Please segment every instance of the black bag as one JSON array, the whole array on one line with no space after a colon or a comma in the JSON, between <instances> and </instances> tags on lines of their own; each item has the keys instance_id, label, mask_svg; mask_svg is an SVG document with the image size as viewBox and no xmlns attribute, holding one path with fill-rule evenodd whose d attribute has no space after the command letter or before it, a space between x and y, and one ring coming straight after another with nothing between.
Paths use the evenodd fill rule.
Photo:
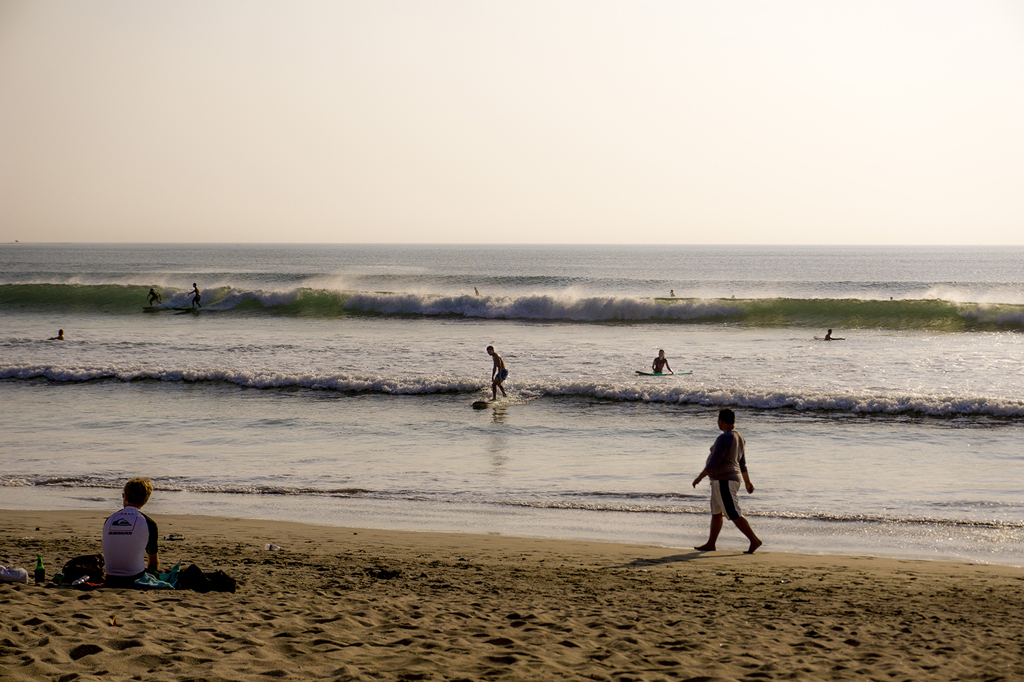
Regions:
<instances>
[{"instance_id":1,"label":"black bag","mask_svg":"<svg viewBox=\"0 0 1024 682\"><path fill-rule=\"evenodd\" d=\"M225 573L219 570L209 574L204 573L198 566L192 564L178 574L177 589L182 590L187 589L202 593L213 591L234 593L236 589L236 581Z\"/></svg>"},{"instance_id":2,"label":"black bag","mask_svg":"<svg viewBox=\"0 0 1024 682\"><path fill-rule=\"evenodd\" d=\"M63 577L62 584L69 584L84 576L88 576L88 582L98 584L105 582L104 559L102 554L78 556L68 561L64 566L62 572Z\"/></svg>"},{"instance_id":3,"label":"black bag","mask_svg":"<svg viewBox=\"0 0 1024 682\"><path fill-rule=\"evenodd\" d=\"M212 591L235 593L236 589L236 580L222 571L218 570L209 575L209 580Z\"/></svg>"}]
</instances>

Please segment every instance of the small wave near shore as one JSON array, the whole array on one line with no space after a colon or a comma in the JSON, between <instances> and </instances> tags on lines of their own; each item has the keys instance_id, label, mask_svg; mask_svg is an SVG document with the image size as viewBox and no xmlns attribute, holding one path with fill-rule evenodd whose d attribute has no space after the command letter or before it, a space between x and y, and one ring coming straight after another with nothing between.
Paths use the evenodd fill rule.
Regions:
<instances>
[{"instance_id":1,"label":"small wave near shore","mask_svg":"<svg viewBox=\"0 0 1024 682\"><path fill-rule=\"evenodd\" d=\"M931 396L887 393L883 395L837 394L819 391L771 390L744 388L721 388L693 385L654 387L647 383L627 379L619 382L599 381L517 381L515 392L518 401L542 398L584 398L614 401L745 408L763 410L788 410L866 415L896 415L907 414L941 418L966 417L1024 418L1024 401L981 396ZM103 381L129 382L220 383L261 390L305 389L329 391L344 394L415 395L476 394L490 389L489 383L470 378L451 376L385 376L351 373L295 373L261 370L242 370L199 368L150 368L119 366L0 365L0 380L15 381L43 380L60 384Z\"/></svg>"}]
</instances>

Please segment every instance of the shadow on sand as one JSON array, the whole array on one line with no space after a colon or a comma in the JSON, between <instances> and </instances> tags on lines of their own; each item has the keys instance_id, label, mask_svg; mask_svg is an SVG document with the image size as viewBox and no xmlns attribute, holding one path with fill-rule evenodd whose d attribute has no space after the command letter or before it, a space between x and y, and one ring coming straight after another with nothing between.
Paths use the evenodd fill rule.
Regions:
<instances>
[{"instance_id":1,"label":"shadow on sand","mask_svg":"<svg viewBox=\"0 0 1024 682\"><path fill-rule=\"evenodd\" d=\"M703 558L721 558L729 556L748 556L743 552L735 553L728 551L692 551L686 553L654 558L639 558L625 564L608 567L611 568L642 568L680 562L687 562Z\"/></svg>"}]
</instances>

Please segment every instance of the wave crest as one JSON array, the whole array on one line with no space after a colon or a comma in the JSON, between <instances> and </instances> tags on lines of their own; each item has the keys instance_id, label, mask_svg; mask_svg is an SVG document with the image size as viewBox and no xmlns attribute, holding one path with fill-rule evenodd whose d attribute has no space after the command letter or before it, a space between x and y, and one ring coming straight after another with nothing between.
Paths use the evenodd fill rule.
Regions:
<instances>
[{"instance_id":1,"label":"wave crest","mask_svg":"<svg viewBox=\"0 0 1024 682\"><path fill-rule=\"evenodd\" d=\"M686 386L652 388L648 383L624 380L620 382L552 381L517 381L515 387L518 401L525 401L545 397L591 398L605 400L719 407L739 407L764 410L794 410L804 412L829 412L866 415L895 415L908 414L941 418L960 417L1024 418L1024 401L983 396L869 395ZM93 367L34 365L0 365L0 380L18 381L45 380L57 383L72 383L107 380L124 382L149 381L190 383L217 382L257 389L303 389L389 395L477 394L489 388L489 382L454 376L381 376L377 375L293 373L274 371L190 368Z\"/></svg>"},{"instance_id":2,"label":"wave crest","mask_svg":"<svg viewBox=\"0 0 1024 682\"><path fill-rule=\"evenodd\" d=\"M946 332L973 331L1020 331L1024 326L1024 305L952 302L937 299L919 300L805 299L783 298L743 299L675 299L622 296L580 296L567 293L496 296L446 295L423 293L342 291L297 287L275 290L225 287L204 290L203 313L335 318L354 315L442 316L502 320L527 320L582 323L632 322L671 323L728 323L754 327L774 327L918 330ZM149 287L125 285L39 284L0 284L0 306L27 311L67 311L103 314L141 314ZM163 290L164 302L148 311L156 313L190 305L190 294L184 290Z\"/></svg>"}]
</instances>

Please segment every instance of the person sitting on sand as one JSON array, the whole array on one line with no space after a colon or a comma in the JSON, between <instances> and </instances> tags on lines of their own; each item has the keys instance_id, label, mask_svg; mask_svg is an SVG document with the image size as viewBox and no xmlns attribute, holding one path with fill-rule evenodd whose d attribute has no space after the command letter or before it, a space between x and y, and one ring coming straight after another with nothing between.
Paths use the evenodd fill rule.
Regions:
<instances>
[{"instance_id":1,"label":"person sitting on sand","mask_svg":"<svg viewBox=\"0 0 1024 682\"><path fill-rule=\"evenodd\" d=\"M160 294L156 292L154 288L150 288L148 296L150 306L154 305L154 301L158 303L163 303Z\"/></svg>"},{"instance_id":2,"label":"person sitting on sand","mask_svg":"<svg viewBox=\"0 0 1024 682\"><path fill-rule=\"evenodd\" d=\"M712 494L711 499L711 518L709 538L705 544L694 548L700 551L715 551L717 539L723 526L723 514L727 516L751 543L745 553L753 554L762 544L741 512L738 497L741 473L748 494L752 494L754 489L747 472L745 457L745 439L735 428L735 414L730 408L719 411L718 426L723 433L719 435L711 449L703 470L693 482L694 489L705 476L711 479Z\"/></svg>"},{"instance_id":3,"label":"person sitting on sand","mask_svg":"<svg viewBox=\"0 0 1024 682\"><path fill-rule=\"evenodd\" d=\"M670 367L664 350L659 350L658 356L652 361L652 371L657 374L662 374L667 368L670 374L674 374Z\"/></svg>"},{"instance_id":4,"label":"person sitting on sand","mask_svg":"<svg viewBox=\"0 0 1024 682\"><path fill-rule=\"evenodd\" d=\"M61 341L65 340L64 331L63 329L59 329L57 336L53 337L49 337L48 340L61 340Z\"/></svg>"},{"instance_id":5,"label":"person sitting on sand","mask_svg":"<svg viewBox=\"0 0 1024 682\"><path fill-rule=\"evenodd\" d=\"M105 585L113 587L131 587L146 571L154 573L159 569L157 524L149 517L141 512L141 507L148 502L153 491L152 481L145 478L133 478L125 484L122 495L123 509L107 518L103 526L102 549L107 579Z\"/></svg>"},{"instance_id":6,"label":"person sitting on sand","mask_svg":"<svg viewBox=\"0 0 1024 682\"><path fill-rule=\"evenodd\" d=\"M507 377L509 373L501 356L496 353L493 346L488 346L485 351L493 357L492 378L492 400L496 400L497 392L500 389L504 398L508 396L502 384Z\"/></svg>"},{"instance_id":7,"label":"person sitting on sand","mask_svg":"<svg viewBox=\"0 0 1024 682\"><path fill-rule=\"evenodd\" d=\"M193 292L189 292L194 294L191 302L193 308L197 306L202 307L200 302L201 294L198 288L196 283L193 283Z\"/></svg>"}]
</instances>

